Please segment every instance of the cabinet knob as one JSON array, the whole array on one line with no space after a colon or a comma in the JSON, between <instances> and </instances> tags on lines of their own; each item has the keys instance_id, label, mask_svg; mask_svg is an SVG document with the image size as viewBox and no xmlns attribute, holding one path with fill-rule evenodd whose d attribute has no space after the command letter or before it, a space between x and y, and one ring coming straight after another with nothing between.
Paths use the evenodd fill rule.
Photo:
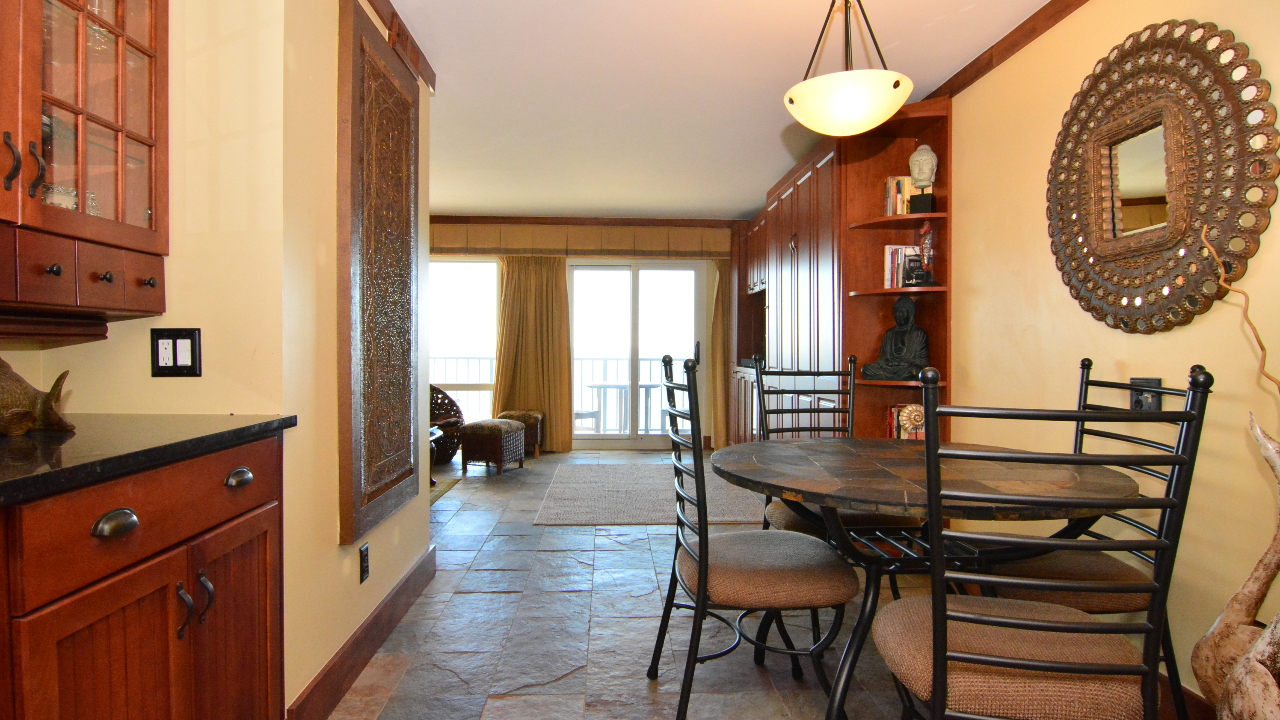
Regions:
<instances>
[{"instance_id":1,"label":"cabinet knob","mask_svg":"<svg viewBox=\"0 0 1280 720\"><path fill-rule=\"evenodd\" d=\"M45 273L49 275L57 276L61 276L63 270L61 265L56 263L52 265L45 268Z\"/></svg>"},{"instance_id":2,"label":"cabinet knob","mask_svg":"<svg viewBox=\"0 0 1280 720\"><path fill-rule=\"evenodd\" d=\"M4 177L3 182L3 186L6 191L11 190L13 185L13 181L20 175L22 162L22 155L17 146L13 143L11 134L8 130L3 133L3 140L12 155L12 161L10 170Z\"/></svg>"},{"instance_id":3,"label":"cabinet knob","mask_svg":"<svg viewBox=\"0 0 1280 720\"><path fill-rule=\"evenodd\" d=\"M131 508L119 508L108 512L99 518L92 528L91 533L92 537L105 538L120 537L128 534L136 529L139 525L139 519Z\"/></svg>"},{"instance_id":4,"label":"cabinet knob","mask_svg":"<svg viewBox=\"0 0 1280 720\"><path fill-rule=\"evenodd\" d=\"M155 288L158 286L158 282L155 277L151 277L143 281L143 285L151 288Z\"/></svg>"},{"instance_id":5,"label":"cabinet knob","mask_svg":"<svg viewBox=\"0 0 1280 720\"><path fill-rule=\"evenodd\" d=\"M103 282L110 283L114 283L114 274L110 271L98 274L98 279Z\"/></svg>"},{"instance_id":6,"label":"cabinet knob","mask_svg":"<svg viewBox=\"0 0 1280 720\"><path fill-rule=\"evenodd\" d=\"M246 486L252 483L255 479L253 473L246 467L242 466L233 470L224 481L224 485L229 488L234 488Z\"/></svg>"}]
</instances>

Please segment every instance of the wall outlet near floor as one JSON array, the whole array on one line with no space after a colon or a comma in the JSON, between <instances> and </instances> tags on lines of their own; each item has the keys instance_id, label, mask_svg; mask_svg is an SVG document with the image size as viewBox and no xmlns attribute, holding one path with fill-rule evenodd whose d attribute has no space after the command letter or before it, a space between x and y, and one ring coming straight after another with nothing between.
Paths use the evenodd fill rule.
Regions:
<instances>
[{"instance_id":1,"label":"wall outlet near floor","mask_svg":"<svg viewBox=\"0 0 1280 720\"><path fill-rule=\"evenodd\" d=\"M200 328L152 328L151 333L151 377L200 377L202 373Z\"/></svg>"},{"instance_id":2,"label":"wall outlet near floor","mask_svg":"<svg viewBox=\"0 0 1280 720\"><path fill-rule=\"evenodd\" d=\"M1142 411L1161 411L1163 394L1137 390L1131 390L1131 409ZM1158 388L1163 387L1162 378L1130 378L1130 384Z\"/></svg>"},{"instance_id":3,"label":"wall outlet near floor","mask_svg":"<svg viewBox=\"0 0 1280 720\"><path fill-rule=\"evenodd\" d=\"M360 568L360 575L359 580L361 584L368 579L370 573L369 550L369 544L365 543L359 548Z\"/></svg>"}]
</instances>

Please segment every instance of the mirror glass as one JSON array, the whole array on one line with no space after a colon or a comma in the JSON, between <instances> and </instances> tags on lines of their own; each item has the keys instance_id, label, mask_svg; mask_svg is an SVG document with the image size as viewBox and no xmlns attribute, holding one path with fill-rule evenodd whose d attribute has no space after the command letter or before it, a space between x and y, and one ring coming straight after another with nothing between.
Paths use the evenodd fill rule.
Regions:
<instances>
[{"instance_id":1,"label":"mirror glass","mask_svg":"<svg viewBox=\"0 0 1280 720\"><path fill-rule=\"evenodd\" d=\"M1168 212L1164 138L1163 126L1157 126L1110 148L1112 152L1113 187L1119 191L1113 199L1115 237L1166 225Z\"/></svg>"}]
</instances>

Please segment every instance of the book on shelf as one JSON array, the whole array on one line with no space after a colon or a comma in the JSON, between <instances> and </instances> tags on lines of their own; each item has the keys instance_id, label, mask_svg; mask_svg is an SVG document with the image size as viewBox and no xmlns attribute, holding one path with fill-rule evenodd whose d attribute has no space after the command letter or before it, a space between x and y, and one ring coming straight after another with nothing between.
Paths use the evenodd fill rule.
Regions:
<instances>
[{"instance_id":1,"label":"book on shelf","mask_svg":"<svg viewBox=\"0 0 1280 720\"><path fill-rule=\"evenodd\" d=\"M905 287L905 275L904 271L910 257L920 257L920 247L912 245L886 245L884 249L884 288L888 289Z\"/></svg>"},{"instance_id":2,"label":"book on shelf","mask_svg":"<svg viewBox=\"0 0 1280 720\"><path fill-rule=\"evenodd\" d=\"M888 178L885 183L884 205L885 215L890 216L911 214L911 197L926 194L932 194L932 187L916 188L912 183L910 176L893 176Z\"/></svg>"},{"instance_id":3,"label":"book on shelf","mask_svg":"<svg viewBox=\"0 0 1280 720\"><path fill-rule=\"evenodd\" d=\"M924 440L924 411L923 406L916 404L899 404L887 407L887 437L891 439L910 440Z\"/></svg>"}]
</instances>

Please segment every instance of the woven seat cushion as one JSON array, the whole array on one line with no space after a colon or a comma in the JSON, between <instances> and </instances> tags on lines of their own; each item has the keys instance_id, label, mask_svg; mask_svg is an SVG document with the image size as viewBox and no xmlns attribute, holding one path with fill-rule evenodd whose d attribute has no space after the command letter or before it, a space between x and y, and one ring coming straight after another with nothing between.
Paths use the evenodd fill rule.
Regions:
<instances>
[{"instance_id":1,"label":"woven seat cushion","mask_svg":"<svg viewBox=\"0 0 1280 720\"><path fill-rule=\"evenodd\" d=\"M1036 558L993 566L992 573L1004 576L1064 580L1089 580L1148 583L1152 578L1141 569L1107 553L1095 551L1060 550ZM1077 593L1058 591L1041 591L1016 588L1000 588L997 593L1002 597L1058 604L1091 613L1117 613L1145 611L1148 605L1149 595L1145 593Z\"/></svg>"},{"instance_id":2,"label":"woven seat cushion","mask_svg":"<svg viewBox=\"0 0 1280 720\"><path fill-rule=\"evenodd\" d=\"M466 423L460 429L460 433L464 435L505 435L524 432L524 424L513 420L499 419L491 419Z\"/></svg>"},{"instance_id":3,"label":"woven seat cushion","mask_svg":"<svg viewBox=\"0 0 1280 720\"><path fill-rule=\"evenodd\" d=\"M947 670L947 708L959 712L1024 720L1143 720L1139 677L1046 673L951 662ZM953 652L968 652L1027 659L1141 665L1140 652L1122 635L1078 634L1020 630L952 621L948 625L948 649ZM893 602L878 612L872 627L873 640L891 671L916 696L926 701L931 697L932 677L931 596L920 596ZM1018 618L1073 622L1094 622L1094 617L1076 609L1049 604L1000 598L948 595L950 610Z\"/></svg>"},{"instance_id":4,"label":"woven seat cushion","mask_svg":"<svg viewBox=\"0 0 1280 720\"><path fill-rule=\"evenodd\" d=\"M825 537L825 532L812 526L779 499L766 506L764 514L772 529L777 529L803 533L818 537ZM856 512L848 510L838 510L843 527L849 528L886 526L891 527L918 527L921 523L920 519L902 516L895 516ZM818 506L806 505L815 512L819 512Z\"/></svg>"},{"instance_id":5,"label":"woven seat cushion","mask_svg":"<svg viewBox=\"0 0 1280 720\"><path fill-rule=\"evenodd\" d=\"M514 420L522 423L526 425L530 425L542 422L544 415L542 412L529 410L512 410L499 413L498 418Z\"/></svg>"},{"instance_id":6,"label":"woven seat cushion","mask_svg":"<svg viewBox=\"0 0 1280 720\"><path fill-rule=\"evenodd\" d=\"M743 609L790 609L828 607L847 603L859 594L859 582L855 570L824 542L803 534L756 530L715 535L710 543L708 581L708 595L712 603ZM682 547L677 557L681 576L695 593L698 589L697 563Z\"/></svg>"}]
</instances>

